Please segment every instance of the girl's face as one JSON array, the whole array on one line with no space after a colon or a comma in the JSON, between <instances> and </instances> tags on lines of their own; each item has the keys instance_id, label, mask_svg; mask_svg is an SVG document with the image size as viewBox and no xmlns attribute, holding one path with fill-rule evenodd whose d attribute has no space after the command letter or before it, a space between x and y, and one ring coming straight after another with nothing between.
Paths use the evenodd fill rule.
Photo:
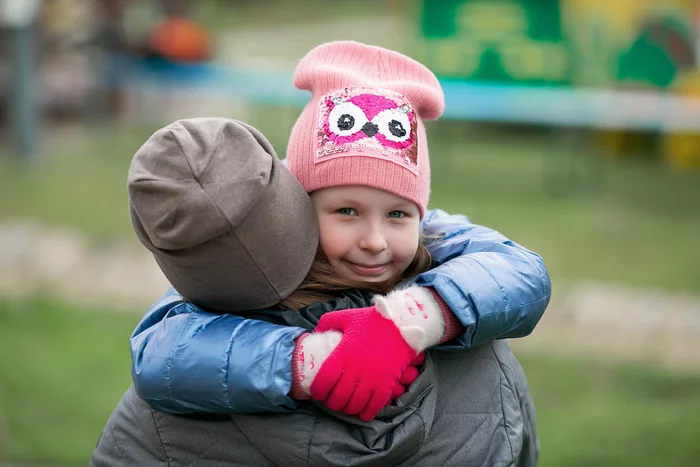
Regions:
<instances>
[{"instance_id":1,"label":"girl's face","mask_svg":"<svg viewBox=\"0 0 700 467\"><path fill-rule=\"evenodd\" d=\"M318 217L320 230L320 245L331 265L340 276L347 279L371 282L382 282L396 278L411 264L418 248L420 225L420 212L418 206L412 202L386 191L365 186L343 186L320 189L312 193L311 197Z\"/></svg>"}]
</instances>

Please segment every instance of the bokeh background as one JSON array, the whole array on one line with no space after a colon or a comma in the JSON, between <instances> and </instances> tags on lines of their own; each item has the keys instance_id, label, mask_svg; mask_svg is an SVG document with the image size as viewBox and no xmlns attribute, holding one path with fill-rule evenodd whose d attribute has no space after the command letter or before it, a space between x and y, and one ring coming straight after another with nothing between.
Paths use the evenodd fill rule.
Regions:
<instances>
[{"instance_id":1,"label":"bokeh background","mask_svg":"<svg viewBox=\"0 0 700 467\"><path fill-rule=\"evenodd\" d=\"M104 0L0 0L0 465L86 465L107 417L130 383L128 337L144 311L168 286L132 232L127 210L126 175L131 156L154 130L178 118L219 115L241 119L259 128L283 156L291 126L308 96L292 88L291 75L297 61L315 45L328 40L353 39L399 50L429 65L442 80L448 101L444 118L428 125L433 173L431 207L468 215L473 222L494 228L544 256L555 288L551 304L532 336L511 343L526 372L537 408L542 466L695 466L700 456L700 110L695 96L700 94L700 3L693 0L211 0L188 1Z\"/></svg>"}]
</instances>

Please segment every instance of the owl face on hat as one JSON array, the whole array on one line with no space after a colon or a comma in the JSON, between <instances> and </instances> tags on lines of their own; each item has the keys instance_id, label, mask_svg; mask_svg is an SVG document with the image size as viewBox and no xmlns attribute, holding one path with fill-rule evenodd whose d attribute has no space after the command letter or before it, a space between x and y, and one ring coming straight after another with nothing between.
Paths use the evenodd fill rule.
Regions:
<instances>
[{"instance_id":1,"label":"owl face on hat","mask_svg":"<svg viewBox=\"0 0 700 467\"><path fill-rule=\"evenodd\" d=\"M416 115L409 102L400 94L386 90L359 88L346 88L328 94L320 100L320 119L318 145L315 162L319 163L332 158L351 156L364 156L388 159L417 173L418 161L417 127Z\"/></svg>"}]
</instances>

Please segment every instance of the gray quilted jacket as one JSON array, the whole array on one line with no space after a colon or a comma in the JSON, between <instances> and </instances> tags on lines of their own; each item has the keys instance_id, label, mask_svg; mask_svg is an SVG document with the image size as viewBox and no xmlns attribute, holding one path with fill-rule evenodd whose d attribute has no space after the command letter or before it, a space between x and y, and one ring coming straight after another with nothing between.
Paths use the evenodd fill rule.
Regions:
<instances>
[{"instance_id":1,"label":"gray quilted jacket","mask_svg":"<svg viewBox=\"0 0 700 467\"><path fill-rule=\"evenodd\" d=\"M523 372L506 341L495 341L469 350L455 351L434 350L429 352L421 375L395 404L382 410L375 420L365 424L356 418L329 411L323 405L312 402L302 403L293 413L237 414L224 417L192 417L171 415L154 411L129 388L110 417L94 452L91 466L245 466L250 467L295 466L426 466L536 466L539 448L535 430L534 408Z\"/></svg>"}]
</instances>

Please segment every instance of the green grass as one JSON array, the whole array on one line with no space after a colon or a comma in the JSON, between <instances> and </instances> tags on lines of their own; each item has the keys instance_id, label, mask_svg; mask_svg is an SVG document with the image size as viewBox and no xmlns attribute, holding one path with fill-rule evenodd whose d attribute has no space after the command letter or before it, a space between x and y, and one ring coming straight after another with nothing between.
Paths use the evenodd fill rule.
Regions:
<instances>
[{"instance_id":1,"label":"green grass","mask_svg":"<svg viewBox=\"0 0 700 467\"><path fill-rule=\"evenodd\" d=\"M107 418L119 399L130 383L128 338L138 321L138 317L106 312L100 309L76 310L71 307L43 301L13 302L0 300L0 429L3 433L0 456L10 461L33 463L49 462L54 463L86 465Z\"/></svg>"},{"instance_id":2,"label":"green grass","mask_svg":"<svg viewBox=\"0 0 700 467\"><path fill-rule=\"evenodd\" d=\"M132 315L104 312L98 309L79 309L43 300L19 302L0 301L0 423L4 425L4 458L11 462L86 465L104 424L125 389L130 384L128 338L138 319ZM542 450L541 467L626 466L694 466L699 455L700 424L700 377L675 375L651 367L610 365L588 359L546 355L542 353L525 353L519 356L527 375L537 410L538 427Z\"/></svg>"},{"instance_id":3,"label":"green grass","mask_svg":"<svg viewBox=\"0 0 700 467\"><path fill-rule=\"evenodd\" d=\"M518 355L526 373L536 406L538 430L541 446L541 466L597 466L631 467L636 466L695 466L700 455L700 426L697 422L700 416L700 376L678 376L655 368L615 365L580 358L548 356L541 354Z\"/></svg>"}]
</instances>

